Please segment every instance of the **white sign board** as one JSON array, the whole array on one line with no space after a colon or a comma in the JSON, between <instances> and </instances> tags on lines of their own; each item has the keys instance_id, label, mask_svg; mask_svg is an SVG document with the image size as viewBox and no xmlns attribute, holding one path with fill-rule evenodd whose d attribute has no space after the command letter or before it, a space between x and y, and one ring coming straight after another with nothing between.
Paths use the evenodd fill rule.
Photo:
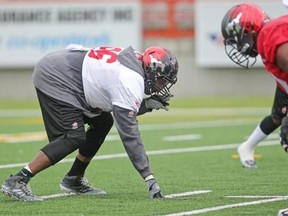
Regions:
<instances>
[{"instance_id":1,"label":"white sign board","mask_svg":"<svg viewBox=\"0 0 288 216\"><path fill-rule=\"evenodd\" d=\"M233 62L232 62L225 52L223 42L223 38L221 32L221 25L222 19L228 10L235 5L240 3L243 1L221 0L198 0L195 4L195 54L197 65L201 67L240 67ZM271 18L275 18L281 15L288 14L288 10L283 5L281 1L269 0L255 1L251 0L250 3L254 3L261 7L269 16ZM262 62L259 56L256 65L257 66L262 66Z\"/></svg>"},{"instance_id":2,"label":"white sign board","mask_svg":"<svg viewBox=\"0 0 288 216\"><path fill-rule=\"evenodd\" d=\"M96 47L101 45L126 47L130 45L134 48L139 50L142 46L141 4L138 0L121 2L119 1L103 1L71 3L59 3L56 1L49 1L33 3L24 3L20 1L16 4L0 3L0 67L32 67L42 57L48 52L64 48L71 43L81 44L86 47Z\"/></svg>"}]
</instances>

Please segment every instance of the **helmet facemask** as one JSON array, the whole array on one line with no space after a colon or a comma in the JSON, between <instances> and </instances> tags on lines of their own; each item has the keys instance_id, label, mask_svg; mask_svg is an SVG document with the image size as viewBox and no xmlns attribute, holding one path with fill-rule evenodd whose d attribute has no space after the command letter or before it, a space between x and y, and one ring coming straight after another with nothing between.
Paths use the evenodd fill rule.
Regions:
<instances>
[{"instance_id":1,"label":"helmet facemask","mask_svg":"<svg viewBox=\"0 0 288 216\"><path fill-rule=\"evenodd\" d=\"M170 95L170 88L176 83L177 79L176 77L174 80L172 80L165 76L161 75L161 73L157 72L157 69L153 69L150 73L150 74L151 75L146 77L151 79L146 79L145 85L146 83L145 90L145 94L150 94L156 93L161 96L165 96ZM153 80L155 81L152 81Z\"/></svg>"},{"instance_id":2,"label":"helmet facemask","mask_svg":"<svg viewBox=\"0 0 288 216\"><path fill-rule=\"evenodd\" d=\"M234 25L232 30L234 37L231 37L224 40L225 51L229 58L238 65L248 69L252 67L256 62L258 53L256 47L255 40L256 42L256 34L253 30L251 33L245 33L237 34L236 30ZM251 24L251 28L253 28L253 24ZM244 32L244 30L241 31Z\"/></svg>"}]
</instances>

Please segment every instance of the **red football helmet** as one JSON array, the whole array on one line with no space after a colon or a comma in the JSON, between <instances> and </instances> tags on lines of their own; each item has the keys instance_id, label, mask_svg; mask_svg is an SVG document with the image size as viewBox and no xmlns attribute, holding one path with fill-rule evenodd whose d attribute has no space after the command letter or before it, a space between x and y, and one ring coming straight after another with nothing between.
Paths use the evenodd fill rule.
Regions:
<instances>
[{"instance_id":1,"label":"red football helmet","mask_svg":"<svg viewBox=\"0 0 288 216\"><path fill-rule=\"evenodd\" d=\"M222 34L224 38L225 51L232 61L241 66L246 68L250 68L255 64L258 53L256 45L257 36L262 27L270 20L266 13L260 8L254 4L248 3L243 3L232 7L225 15L222 21Z\"/></svg>"},{"instance_id":2,"label":"red football helmet","mask_svg":"<svg viewBox=\"0 0 288 216\"><path fill-rule=\"evenodd\" d=\"M170 95L170 88L175 84L177 80L178 68L178 62L175 56L169 51L165 49L160 47L154 46L155 47L150 47L145 50L143 54L143 66L145 73L145 94L150 95L154 93L164 96Z\"/></svg>"}]
</instances>

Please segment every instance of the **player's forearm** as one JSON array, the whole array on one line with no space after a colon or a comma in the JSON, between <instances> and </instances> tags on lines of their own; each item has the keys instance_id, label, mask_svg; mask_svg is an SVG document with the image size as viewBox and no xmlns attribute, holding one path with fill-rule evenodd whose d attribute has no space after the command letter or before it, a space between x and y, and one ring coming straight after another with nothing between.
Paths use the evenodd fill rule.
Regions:
<instances>
[{"instance_id":1,"label":"player's forearm","mask_svg":"<svg viewBox=\"0 0 288 216\"><path fill-rule=\"evenodd\" d=\"M138 128L138 124L136 118L136 112L132 115L128 116L129 110L124 109L119 107L114 107L113 110L114 118L116 126L125 149L133 165L140 175L144 178L152 174L150 167L148 158L142 142Z\"/></svg>"}]
</instances>

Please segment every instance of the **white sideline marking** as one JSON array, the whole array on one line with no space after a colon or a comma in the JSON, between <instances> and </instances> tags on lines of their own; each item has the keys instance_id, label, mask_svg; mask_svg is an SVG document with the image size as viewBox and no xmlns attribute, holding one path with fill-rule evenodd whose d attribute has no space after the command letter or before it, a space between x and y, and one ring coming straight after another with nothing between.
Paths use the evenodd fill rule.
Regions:
<instances>
[{"instance_id":1,"label":"white sideline marking","mask_svg":"<svg viewBox=\"0 0 288 216\"><path fill-rule=\"evenodd\" d=\"M237 195L239 196L225 196L228 198L249 198L253 199L258 198L282 198L280 197L284 198L288 197L288 196L278 195L269 196L253 195L247 195L243 196Z\"/></svg>"},{"instance_id":2,"label":"white sideline marking","mask_svg":"<svg viewBox=\"0 0 288 216\"><path fill-rule=\"evenodd\" d=\"M208 193L212 191L210 190L200 190L198 191L192 191L181 193L166 195L165 194L165 198L174 198L179 197L190 196L199 194ZM60 194L55 194L40 196L44 199L51 199L55 198L64 197L68 196L77 195L76 193L58 193Z\"/></svg>"},{"instance_id":3,"label":"white sideline marking","mask_svg":"<svg viewBox=\"0 0 288 216\"><path fill-rule=\"evenodd\" d=\"M60 193L58 194L54 194L41 196L41 198L46 199L51 199L56 198L69 196L74 195L76 195L76 193Z\"/></svg>"},{"instance_id":4,"label":"white sideline marking","mask_svg":"<svg viewBox=\"0 0 288 216\"><path fill-rule=\"evenodd\" d=\"M163 196L166 198L173 198L182 197L194 195L206 193L212 192L212 190L201 190L197 191L193 191L181 193L166 195Z\"/></svg>"},{"instance_id":5,"label":"white sideline marking","mask_svg":"<svg viewBox=\"0 0 288 216\"><path fill-rule=\"evenodd\" d=\"M169 142L180 141L195 140L200 139L202 136L199 134L187 134L183 135L179 135L171 136L166 136L161 139L164 141Z\"/></svg>"},{"instance_id":6,"label":"white sideline marking","mask_svg":"<svg viewBox=\"0 0 288 216\"><path fill-rule=\"evenodd\" d=\"M209 212L214 211L221 210L229 208L241 207L245 206L256 205L266 203L274 202L279 201L283 201L288 199L288 196L280 196L282 197L277 197L275 198L258 200L249 202L245 202L241 203L227 205L219 206L208 208L200 209L189 211L184 212L176 213L165 215L166 216L183 216L200 214Z\"/></svg>"},{"instance_id":7,"label":"white sideline marking","mask_svg":"<svg viewBox=\"0 0 288 216\"><path fill-rule=\"evenodd\" d=\"M147 151L148 156L149 155L155 155L172 154L179 153L198 152L207 151L220 150L233 149L237 148L240 144L228 144L224 145L204 146L196 147L184 148L172 149L168 149L151 151ZM120 154L100 155L96 156L91 160L100 160L116 158L126 158L128 154L124 153L118 153ZM0 169L13 168L26 166L29 163L27 162L23 163L9 164L0 165ZM280 145L278 140L272 140L270 141L265 141L260 143L259 147L265 146ZM72 162L76 159L73 158L67 158L69 159L64 159L59 162L59 163L63 163Z\"/></svg>"}]
</instances>

